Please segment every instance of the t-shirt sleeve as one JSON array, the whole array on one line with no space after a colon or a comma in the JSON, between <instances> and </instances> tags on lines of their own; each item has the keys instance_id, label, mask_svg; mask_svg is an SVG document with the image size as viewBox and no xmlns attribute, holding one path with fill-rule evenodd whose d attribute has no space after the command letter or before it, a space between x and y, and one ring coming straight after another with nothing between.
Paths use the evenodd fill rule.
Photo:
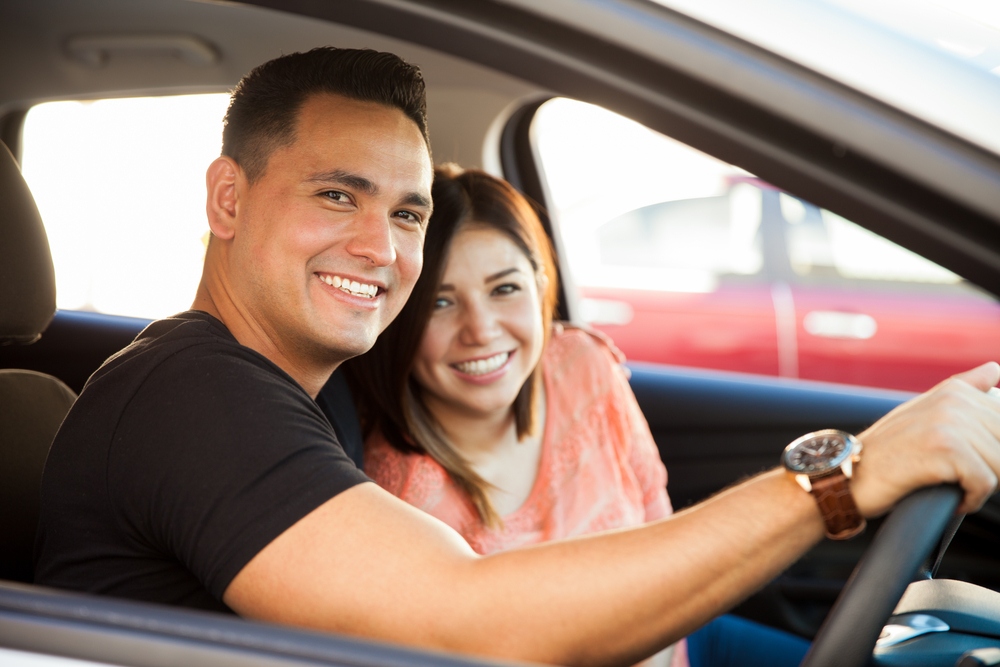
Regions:
<instances>
[{"instance_id":1,"label":"t-shirt sleeve","mask_svg":"<svg viewBox=\"0 0 1000 667\"><path fill-rule=\"evenodd\" d=\"M132 399L115 432L108 460L108 489L124 532L141 547L173 556L218 599L246 563L285 530L332 497L368 479L341 449L328 420L299 386L246 351L234 351L228 346L205 344L184 351L155 368Z\"/></svg>"}]
</instances>

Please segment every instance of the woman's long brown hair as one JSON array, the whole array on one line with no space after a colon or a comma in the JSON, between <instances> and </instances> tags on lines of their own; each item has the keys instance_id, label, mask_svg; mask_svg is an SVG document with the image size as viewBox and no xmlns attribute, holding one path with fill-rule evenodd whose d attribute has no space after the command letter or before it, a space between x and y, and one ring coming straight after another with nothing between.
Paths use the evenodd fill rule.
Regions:
<instances>
[{"instance_id":1,"label":"woman's long brown hair","mask_svg":"<svg viewBox=\"0 0 1000 667\"><path fill-rule=\"evenodd\" d=\"M527 199L506 182L479 170L463 170L455 165L445 165L436 169L432 192L434 211L425 236L423 269L410 297L398 316L382 334L369 352L343 364L352 389L365 437L378 428L392 446L401 451L426 453L441 465L469 496L483 522L488 526L498 526L501 521L488 496L489 483L476 473L425 406L420 385L411 376L414 359L431 316L446 266L451 243L458 232L466 226L494 229L508 236L526 256L534 269L541 293L543 327L547 341L556 307L558 290L556 269L551 244L534 209ZM540 364L524 383L513 404L518 439L537 431L538 399L542 381Z\"/></svg>"}]
</instances>

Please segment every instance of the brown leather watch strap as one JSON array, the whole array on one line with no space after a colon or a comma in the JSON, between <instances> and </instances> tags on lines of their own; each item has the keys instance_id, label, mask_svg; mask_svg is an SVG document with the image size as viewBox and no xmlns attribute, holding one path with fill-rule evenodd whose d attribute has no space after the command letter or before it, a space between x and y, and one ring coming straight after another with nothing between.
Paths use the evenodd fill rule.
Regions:
<instances>
[{"instance_id":1,"label":"brown leather watch strap","mask_svg":"<svg viewBox=\"0 0 1000 667\"><path fill-rule=\"evenodd\" d=\"M811 492L818 505L826 527L827 536L832 539L839 540L847 539L856 535L863 531L866 526L866 521L861 515L855 503L849 487L849 481L839 469L836 474L832 474L824 477L811 479Z\"/></svg>"}]
</instances>

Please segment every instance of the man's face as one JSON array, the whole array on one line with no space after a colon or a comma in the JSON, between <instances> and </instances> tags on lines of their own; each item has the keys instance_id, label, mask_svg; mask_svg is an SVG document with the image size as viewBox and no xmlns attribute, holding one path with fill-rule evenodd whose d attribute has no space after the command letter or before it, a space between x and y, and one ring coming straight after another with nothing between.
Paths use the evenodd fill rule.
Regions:
<instances>
[{"instance_id":1,"label":"man's face","mask_svg":"<svg viewBox=\"0 0 1000 667\"><path fill-rule=\"evenodd\" d=\"M233 241L230 283L250 323L277 352L296 365L332 364L367 351L404 305L421 271L424 234L431 204L432 167L428 150L416 124L398 109L321 93L307 100L299 114L294 142L271 153L264 174L251 186L242 177L237 180L237 226Z\"/></svg>"}]
</instances>

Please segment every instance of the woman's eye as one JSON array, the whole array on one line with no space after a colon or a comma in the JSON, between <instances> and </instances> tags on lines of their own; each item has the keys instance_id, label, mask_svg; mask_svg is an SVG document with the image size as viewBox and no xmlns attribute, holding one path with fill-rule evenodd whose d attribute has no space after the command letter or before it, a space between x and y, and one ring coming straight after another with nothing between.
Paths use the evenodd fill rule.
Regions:
<instances>
[{"instance_id":1,"label":"woman's eye","mask_svg":"<svg viewBox=\"0 0 1000 667\"><path fill-rule=\"evenodd\" d=\"M450 305L452 303L448 298L440 297L435 300L434 305L434 309L436 310L444 308Z\"/></svg>"},{"instance_id":2,"label":"woman's eye","mask_svg":"<svg viewBox=\"0 0 1000 667\"><path fill-rule=\"evenodd\" d=\"M509 283L507 284L500 285L493 289L493 293L496 295L508 295L520 291L521 287L518 285Z\"/></svg>"}]
</instances>

